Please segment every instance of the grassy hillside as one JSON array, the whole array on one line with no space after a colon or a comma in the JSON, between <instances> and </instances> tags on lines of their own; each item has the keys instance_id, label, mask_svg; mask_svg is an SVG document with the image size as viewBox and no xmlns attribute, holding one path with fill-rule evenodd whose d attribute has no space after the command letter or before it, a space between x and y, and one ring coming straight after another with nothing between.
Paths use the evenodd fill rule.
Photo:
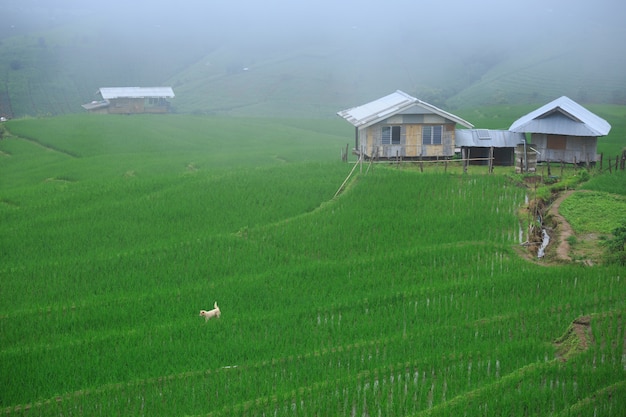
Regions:
<instances>
[{"instance_id":1,"label":"grassy hillside","mask_svg":"<svg viewBox=\"0 0 626 417\"><path fill-rule=\"evenodd\" d=\"M267 34L254 26L245 38L234 26L209 25L201 16L187 16L188 21L177 22L176 16L151 16L147 10L142 11L141 25L130 15L117 14L107 19L104 12L81 14L79 9L61 14L36 8L27 10L24 28L0 31L0 114L13 117L51 115L82 112L80 105L93 100L98 87L172 85L177 96L173 103L175 111L185 113L270 117L332 118L337 111L360 104L400 89L433 104L452 110L493 105L543 104L561 95L566 95L583 104L626 104L626 78L623 73L625 53L623 43L613 42L624 37L624 29L613 25L590 25L583 31L565 35L557 32L540 37L530 29L527 37L506 43L506 37L468 46L469 38L431 35L419 34L404 25L372 30L372 22L358 26L337 16L320 33L307 35ZM10 24L6 17L0 23Z\"/></svg>"},{"instance_id":2,"label":"grassy hillside","mask_svg":"<svg viewBox=\"0 0 626 417\"><path fill-rule=\"evenodd\" d=\"M85 112L80 106L97 98L96 93L99 87L124 86L161 86L166 79L195 61L213 47L209 40L189 38L184 47L164 34L153 31L148 40L132 34L129 30L133 25L126 26L120 21L121 28L113 31L96 16L80 19L76 19L65 24L0 39L0 114L13 117L53 115Z\"/></svg>"},{"instance_id":3,"label":"grassy hillside","mask_svg":"<svg viewBox=\"0 0 626 417\"><path fill-rule=\"evenodd\" d=\"M339 150L353 131L339 120L309 121L196 117L181 115L162 117L96 117L72 115L54 118L14 120L6 124L14 136L0 141L0 242L2 291L0 297L0 406L5 415L296 415L623 415L626 390L624 320L626 293L623 267L562 265L547 267L517 257L520 240L517 213L527 191L499 175L427 173L379 165L359 175L337 199L332 196L353 166L339 162ZM206 322L197 314L218 300L223 317Z\"/></svg>"},{"instance_id":4,"label":"grassy hillside","mask_svg":"<svg viewBox=\"0 0 626 417\"><path fill-rule=\"evenodd\" d=\"M613 53L608 46L615 39L623 38L626 34L622 28L592 26L585 31L565 39L560 38L558 33L553 34L554 38L549 41L539 40L517 50L512 48L500 62L493 66L478 80L445 101L450 108L502 104L543 104L555 98L565 95L578 102L585 104L626 104L626 81L622 69L626 64L623 53Z\"/></svg>"}]
</instances>

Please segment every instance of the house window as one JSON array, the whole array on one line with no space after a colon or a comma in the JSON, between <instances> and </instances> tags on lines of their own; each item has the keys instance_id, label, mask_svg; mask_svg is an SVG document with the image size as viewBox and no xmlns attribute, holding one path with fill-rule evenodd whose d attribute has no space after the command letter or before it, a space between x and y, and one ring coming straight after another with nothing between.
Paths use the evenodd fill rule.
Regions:
<instances>
[{"instance_id":1,"label":"house window","mask_svg":"<svg viewBox=\"0 0 626 417\"><path fill-rule=\"evenodd\" d=\"M400 145L401 141L400 139L401 133L401 126L382 126L382 145Z\"/></svg>"},{"instance_id":2,"label":"house window","mask_svg":"<svg viewBox=\"0 0 626 417\"><path fill-rule=\"evenodd\" d=\"M422 145L438 145L442 144L442 139L443 125L437 125L435 126L422 126Z\"/></svg>"},{"instance_id":3,"label":"house window","mask_svg":"<svg viewBox=\"0 0 626 417\"><path fill-rule=\"evenodd\" d=\"M547 149L558 150L565 150L566 148L566 137L563 135L548 135L547 137L547 141L546 145Z\"/></svg>"}]
</instances>

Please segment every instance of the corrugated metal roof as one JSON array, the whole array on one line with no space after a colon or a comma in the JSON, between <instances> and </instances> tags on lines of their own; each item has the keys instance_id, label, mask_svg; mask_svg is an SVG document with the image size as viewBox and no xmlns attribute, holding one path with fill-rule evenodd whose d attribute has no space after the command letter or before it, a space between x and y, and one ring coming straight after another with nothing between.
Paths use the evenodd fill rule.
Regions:
<instances>
[{"instance_id":1,"label":"corrugated metal roof","mask_svg":"<svg viewBox=\"0 0 626 417\"><path fill-rule=\"evenodd\" d=\"M522 133L518 133L505 130L473 129L455 129L455 146L460 147L494 147L499 148L510 147L514 147L525 140L525 135Z\"/></svg>"},{"instance_id":2,"label":"corrugated metal roof","mask_svg":"<svg viewBox=\"0 0 626 417\"><path fill-rule=\"evenodd\" d=\"M108 101L104 100L100 101L93 101L89 103L81 105L84 109L89 110L94 110L96 109L108 107L110 104Z\"/></svg>"},{"instance_id":3,"label":"corrugated metal roof","mask_svg":"<svg viewBox=\"0 0 626 417\"><path fill-rule=\"evenodd\" d=\"M102 98L106 100L120 98L171 98L175 97L174 93L171 87L111 87L107 88L100 88L99 90Z\"/></svg>"},{"instance_id":4,"label":"corrugated metal roof","mask_svg":"<svg viewBox=\"0 0 626 417\"><path fill-rule=\"evenodd\" d=\"M409 95L399 90L393 93L363 105L344 110L336 114L345 119L356 127L367 127L385 119L391 116L402 112L406 113L411 107L416 106L431 113L436 114L468 128L472 128L473 125L459 117L438 108Z\"/></svg>"},{"instance_id":5,"label":"corrugated metal roof","mask_svg":"<svg viewBox=\"0 0 626 417\"><path fill-rule=\"evenodd\" d=\"M611 125L606 121L567 97L563 96L524 116L515 121L508 130L516 132L539 133L578 136L605 136L611 131Z\"/></svg>"}]
</instances>

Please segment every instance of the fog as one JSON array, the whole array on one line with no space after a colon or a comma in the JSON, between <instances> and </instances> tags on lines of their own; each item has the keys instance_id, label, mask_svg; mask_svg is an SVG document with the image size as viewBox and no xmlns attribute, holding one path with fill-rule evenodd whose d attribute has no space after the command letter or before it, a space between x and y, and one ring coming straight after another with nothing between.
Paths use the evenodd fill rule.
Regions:
<instances>
[{"instance_id":1,"label":"fog","mask_svg":"<svg viewBox=\"0 0 626 417\"><path fill-rule=\"evenodd\" d=\"M481 0L470 2L463 0L426 0L422 1L400 0L373 1L339 0L258 0L194 0L168 1L159 0L143 1L110 0L106 2L88 2L73 0L19 0L4 0L7 15L23 13L19 20L30 17L62 21L69 16L87 19L102 19L113 29L128 29L130 25L140 34L148 35L150 26L182 39L187 36L216 36L226 40L253 44L298 38L333 36L345 27L359 28L384 39L392 39L399 33L413 32L416 36L455 42L460 49L468 45L509 47L508 43L554 36L564 37L577 36L597 27L619 27L626 12L626 5L620 0L514 0L510 1L492 0Z\"/></svg>"},{"instance_id":2,"label":"fog","mask_svg":"<svg viewBox=\"0 0 626 417\"><path fill-rule=\"evenodd\" d=\"M226 67L248 68L270 56L316 51L328 61L321 66L326 78L338 83L357 78L354 74L361 74L352 91L344 90L333 105L342 105L396 89L433 95L437 105L441 104L468 87L486 79L488 72L500 64L499 70L512 72L549 62L554 66L560 55L567 54L560 68L566 68L580 89L600 71L610 89L621 91L614 100L626 100L626 81L623 72L626 53L626 32L622 20L626 13L626 4L621 0L480 0L469 2L462 0L387 0L383 2L347 0L235 0L125 1L89 2L74 0L0 0L0 39L25 33L49 30L80 22L83 39L109 44L112 50L101 53L109 64L118 56L129 61L134 53L146 62L147 52L175 57L152 82L180 83L179 90L185 90L185 78L176 74L195 63L214 64L207 56L218 48L231 50ZM403 78L385 70L404 65L407 76ZM93 80L93 86L116 81L112 80ZM362 75L371 68L373 76ZM525 77L549 77L530 74Z\"/></svg>"}]
</instances>

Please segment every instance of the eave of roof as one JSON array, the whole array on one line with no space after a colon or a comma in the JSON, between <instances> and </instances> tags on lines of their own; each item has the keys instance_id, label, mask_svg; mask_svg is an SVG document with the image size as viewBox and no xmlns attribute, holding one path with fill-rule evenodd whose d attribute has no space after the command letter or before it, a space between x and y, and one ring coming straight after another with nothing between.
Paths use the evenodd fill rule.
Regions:
<instances>
[{"instance_id":1,"label":"eave of roof","mask_svg":"<svg viewBox=\"0 0 626 417\"><path fill-rule=\"evenodd\" d=\"M524 142L526 136L522 133L518 133L505 130L477 129L455 129L455 146L464 147L490 147L501 148L514 147Z\"/></svg>"},{"instance_id":2,"label":"eave of roof","mask_svg":"<svg viewBox=\"0 0 626 417\"><path fill-rule=\"evenodd\" d=\"M104 101L95 101L81 105L84 109L89 110L94 110L107 107L111 104L106 100L102 100Z\"/></svg>"},{"instance_id":3,"label":"eave of roof","mask_svg":"<svg viewBox=\"0 0 626 417\"><path fill-rule=\"evenodd\" d=\"M106 100L120 98L174 98L175 96L171 87L106 87L98 89L102 97L102 98Z\"/></svg>"},{"instance_id":4,"label":"eave of roof","mask_svg":"<svg viewBox=\"0 0 626 417\"><path fill-rule=\"evenodd\" d=\"M363 105L337 112L338 115L346 120L354 126L362 128L370 126L379 122L393 115L401 113L409 109L413 106L417 106L428 111L443 117L468 128L473 128L472 124L456 116L428 103L424 102L397 89L397 91L393 93Z\"/></svg>"}]
</instances>

